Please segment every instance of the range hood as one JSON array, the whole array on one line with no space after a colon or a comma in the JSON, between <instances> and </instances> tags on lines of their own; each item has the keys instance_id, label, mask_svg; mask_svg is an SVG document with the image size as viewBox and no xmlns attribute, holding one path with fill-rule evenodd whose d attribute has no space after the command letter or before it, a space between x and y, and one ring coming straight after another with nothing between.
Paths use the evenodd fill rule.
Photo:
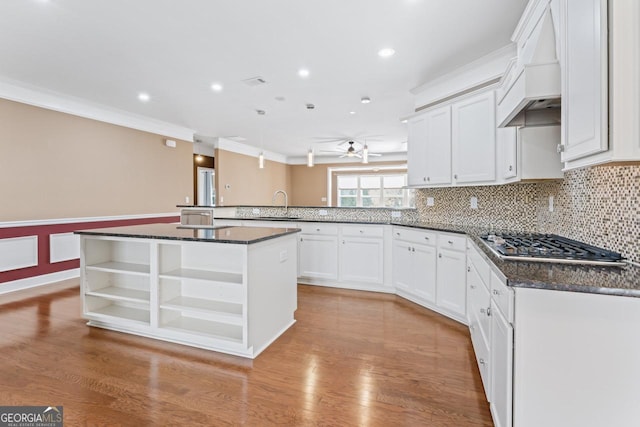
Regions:
<instances>
[{"instance_id":1,"label":"range hood","mask_svg":"<svg viewBox=\"0 0 640 427\"><path fill-rule=\"evenodd\" d=\"M561 77L556 45L556 41L553 17L549 5L528 34L518 34L518 57L511 61L502 79L502 85L497 91L497 115L498 127L519 126L547 126L560 124L561 86Z\"/></svg>"}]
</instances>

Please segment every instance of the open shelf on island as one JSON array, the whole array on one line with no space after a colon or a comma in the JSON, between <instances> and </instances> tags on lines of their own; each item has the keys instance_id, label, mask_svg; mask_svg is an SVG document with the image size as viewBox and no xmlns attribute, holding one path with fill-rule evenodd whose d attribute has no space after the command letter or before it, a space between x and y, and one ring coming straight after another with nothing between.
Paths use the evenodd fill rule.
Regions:
<instances>
[{"instance_id":1,"label":"open shelf on island","mask_svg":"<svg viewBox=\"0 0 640 427\"><path fill-rule=\"evenodd\" d=\"M124 273L131 274L150 275L150 266L146 264L140 264L130 263L115 261L108 261L95 264L88 265L85 267L89 270L93 270L111 272Z\"/></svg>"},{"instance_id":2,"label":"open shelf on island","mask_svg":"<svg viewBox=\"0 0 640 427\"><path fill-rule=\"evenodd\" d=\"M183 312L189 312L198 313L210 316L222 322L238 325L242 325L243 321L243 305L241 304L196 298L184 296L179 296L163 303L160 306L161 309L175 310Z\"/></svg>"},{"instance_id":3,"label":"open shelf on island","mask_svg":"<svg viewBox=\"0 0 640 427\"><path fill-rule=\"evenodd\" d=\"M149 304L150 292L148 291L113 286L110 286L99 289L86 291L86 295L116 300L128 301Z\"/></svg>"},{"instance_id":4,"label":"open shelf on island","mask_svg":"<svg viewBox=\"0 0 640 427\"><path fill-rule=\"evenodd\" d=\"M163 273L159 275L160 278L179 279L192 279L227 283L242 284L243 280L243 274L235 273L195 269L179 268Z\"/></svg>"},{"instance_id":5,"label":"open shelf on island","mask_svg":"<svg viewBox=\"0 0 640 427\"><path fill-rule=\"evenodd\" d=\"M124 319L134 322L148 325L150 321L150 312L148 310L115 304L111 304L95 309L91 310L86 314L93 315L98 315L109 316L113 318Z\"/></svg>"},{"instance_id":6,"label":"open shelf on island","mask_svg":"<svg viewBox=\"0 0 640 427\"><path fill-rule=\"evenodd\" d=\"M242 344L243 332L243 326L239 325L234 325L196 318L185 316L179 316L162 324L161 328L186 332L204 336L210 338L228 341L238 344Z\"/></svg>"}]
</instances>

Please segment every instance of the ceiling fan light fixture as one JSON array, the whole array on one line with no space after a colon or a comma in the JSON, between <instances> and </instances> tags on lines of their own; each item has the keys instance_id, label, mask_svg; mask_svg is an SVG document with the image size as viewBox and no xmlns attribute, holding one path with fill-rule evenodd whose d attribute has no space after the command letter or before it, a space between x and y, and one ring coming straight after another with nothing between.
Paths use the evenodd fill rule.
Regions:
<instances>
[{"instance_id":1,"label":"ceiling fan light fixture","mask_svg":"<svg viewBox=\"0 0 640 427\"><path fill-rule=\"evenodd\" d=\"M372 100L368 97L362 97L361 99L361 103L364 104L369 104L371 101Z\"/></svg>"},{"instance_id":2,"label":"ceiling fan light fixture","mask_svg":"<svg viewBox=\"0 0 640 427\"><path fill-rule=\"evenodd\" d=\"M258 157L258 163L259 169L264 169L264 153L262 152L261 151Z\"/></svg>"}]
</instances>

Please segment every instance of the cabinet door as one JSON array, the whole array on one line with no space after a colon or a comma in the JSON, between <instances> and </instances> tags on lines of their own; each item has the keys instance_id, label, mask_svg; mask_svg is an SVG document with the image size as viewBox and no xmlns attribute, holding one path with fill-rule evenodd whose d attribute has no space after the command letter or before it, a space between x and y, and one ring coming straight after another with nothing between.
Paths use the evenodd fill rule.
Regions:
<instances>
[{"instance_id":1,"label":"cabinet door","mask_svg":"<svg viewBox=\"0 0 640 427\"><path fill-rule=\"evenodd\" d=\"M427 124L425 116L423 115L409 119L408 126L408 154L407 158L408 168L408 185L427 185Z\"/></svg>"},{"instance_id":2,"label":"cabinet door","mask_svg":"<svg viewBox=\"0 0 640 427\"><path fill-rule=\"evenodd\" d=\"M333 236L328 236L303 234L299 239L299 253L298 257L299 267L299 276L303 277L329 279L336 280L338 275L337 237Z\"/></svg>"},{"instance_id":3,"label":"cabinet door","mask_svg":"<svg viewBox=\"0 0 640 427\"><path fill-rule=\"evenodd\" d=\"M497 427L512 427L512 399L513 391L512 387L513 361L513 328L506 320L495 304L492 301L491 330L491 385L492 389L490 402L490 408L494 422Z\"/></svg>"},{"instance_id":4,"label":"cabinet door","mask_svg":"<svg viewBox=\"0 0 640 427\"><path fill-rule=\"evenodd\" d=\"M425 116L426 126L426 158L427 184L447 184L451 183L451 106L446 106L428 112Z\"/></svg>"},{"instance_id":5,"label":"cabinet door","mask_svg":"<svg viewBox=\"0 0 640 427\"><path fill-rule=\"evenodd\" d=\"M607 4L607 0L564 0L564 6L562 24L562 57L561 68L562 94L561 125L563 129L563 146L562 161L569 161L608 150L608 106Z\"/></svg>"},{"instance_id":6,"label":"cabinet door","mask_svg":"<svg viewBox=\"0 0 640 427\"><path fill-rule=\"evenodd\" d=\"M493 90L465 100L457 102L452 105L452 150L453 176L454 183L471 183L495 180L496 152L495 98Z\"/></svg>"},{"instance_id":7,"label":"cabinet door","mask_svg":"<svg viewBox=\"0 0 640 427\"><path fill-rule=\"evenodd\" d=\"M500 147L502 175L503 179L508 179L515 178L518 173L518 144L519 146L518 137L519 135L518 128L514 127L498 129L496 137L498 142L497 146Z\"/></svg>"},{"instance_id":8,"label":"cabinet door","mask_svg":"<svg viewBox=\"0 0 640 427\"><path fill-rule=\"evenodd\" d=\"M431 246L415 244L412 251L413 265L413 282L414 294L426 301L435 303L436 297L436 283L437 277L436 248Z\"/></svg>"},{"instance_id":9,"label":"cabinet door","mask_svg":"<svg viewBox=\"0 0 640 427\"><path fill-rule=\"evenodd\" d=\"M436 302L438 306L456 315L460 318L465 319L466 313L466 257L464 252L460 252L441 248L438 249L437 270L437 283Z\"/></svg>"},{"instance_id":10,"label":"cabinet door","mask_svg":"<svg viewBox=\"0 0 640 427\"><path fill-rule=\"evenodd\" d=\"M382 284L384 279L383 272L383 258L384 254L383 239L373 238L367 238L345 237L341 242L340 248L339 271L339 281L351 281L378 284Z\"/></svg>"},{"instance_id":11,"label":"cabinet door","mask_svg":"<svg viewBox=\"0 0 640 427\"><path fill-rule=\"evenodd\" d=\"M392 255L393 259L392 273L394 286L400 290L411 293L412 291L412 282L413 278L412 263L413 256L411 250L412 249L411 245L407 242L395 240L393 244L393 251Z\"/></svg>"}]
</instances>

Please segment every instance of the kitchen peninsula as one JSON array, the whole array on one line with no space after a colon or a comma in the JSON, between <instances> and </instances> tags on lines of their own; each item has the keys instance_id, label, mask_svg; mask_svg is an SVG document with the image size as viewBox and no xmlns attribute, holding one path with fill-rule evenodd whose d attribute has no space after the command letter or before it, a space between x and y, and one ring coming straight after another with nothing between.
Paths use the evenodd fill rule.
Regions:
<instances>
[{"instance_id":1,"label":"kitchen peninsula","mask_svg":"<svg viewBox=\"0 0 640 427\"><path fill-rule=\"evenodd\" d=\"M259 354L295 322L294 313L297 307L297 292L296 288L297 264L296 233L300 230L293 228L243 227L192 228L169 224L140 225L76 231L81 237L81 289L84 317L89 320L88 325L253 358Z\"/></svg>"}]
</instances>

